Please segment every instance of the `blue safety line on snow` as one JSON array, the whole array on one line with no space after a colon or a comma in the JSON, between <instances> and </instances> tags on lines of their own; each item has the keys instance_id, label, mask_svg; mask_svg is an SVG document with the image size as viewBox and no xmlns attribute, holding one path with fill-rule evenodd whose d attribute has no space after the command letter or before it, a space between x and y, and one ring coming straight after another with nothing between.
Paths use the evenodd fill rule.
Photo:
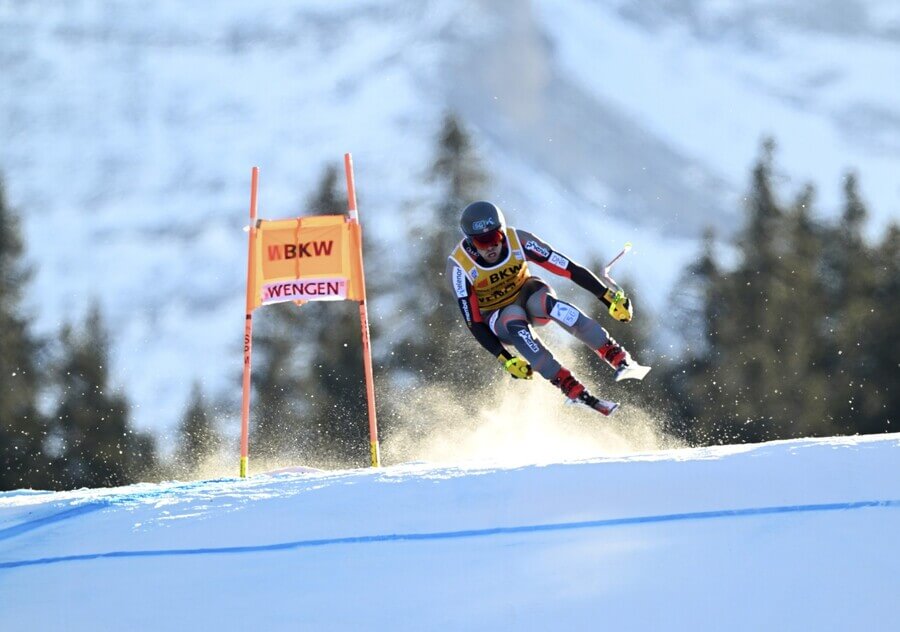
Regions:
<instances>
[{"instance_id":1,"label":"blue safety line on snow","mask_svg":"<svg viewBox=\"0 0 900 632\"><path fill-rule=\"evenodd\" d=\"M186 549L172 549L105 552L0 562L0 569L6 569L100 559L237 554L280 551L334 545L454 539L525 533L533 533L698 520L747 517L796 513L841 511L870 508L900 508L900 500L874 500L853 502L752 508L618 518L578 522L501 527L443 532L375 535L294 541L276 544Z\"/></svg>"},{"instance_id":2,"label":"blue safety line on snow","mask_svg":"<svg viewBox=\"0 0 900 632\"><path fill-rule=\"evenodd\" d=\"M108 506L106 502L94 502L81 505L59 512L52 514L0 530L0 541L17 536L32 530L51 524L92 512Z\"/></svg>"},{"instance_id":3,"label":"blue safety line on snow","mask_svg":"<svg viewBox=\"0 0 900 632\"><path fill-rule=\"evenodd\" d=\"M195 482L183 483L166 487L164 491L141 491L98 499L80 504L72 508L21 523L12 527L0 529L0 541L26 533L35 529L95 511L106 508L155 497L177 490L179 491L221 482L232 482L238 479L230 478L221 478ZM33 495L44 493L48 494L53 492L37 492Z\"/></svg>"}]
</instances>

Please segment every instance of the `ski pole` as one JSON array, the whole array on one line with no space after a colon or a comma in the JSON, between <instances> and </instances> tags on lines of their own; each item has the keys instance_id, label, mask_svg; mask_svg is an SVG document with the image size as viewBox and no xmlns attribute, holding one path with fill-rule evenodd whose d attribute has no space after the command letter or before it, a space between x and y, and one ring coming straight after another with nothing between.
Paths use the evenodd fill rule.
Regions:
<instances>
[{"instance_id":1,"label":"ski pole","mask_svg":"<svg viewBox=\"0 0 900 632\"><path fill-rule=\"evenodd\" d=\"M603 269L603 278L605 279L618 290L621 291L621 287L611 278L610 271L614 264L631 250L632 246L631 242L627 242L622 249Z\"/></svg>"},{"instance_id":2,"label":"ski pole","mask_svg":"<svg viewBox=\"0 0 900 632\"><path fill-rule=\"evenodd\" d=\"M614 317L614 313L618 304L625 299L625 291L612 278L609 273L613 265L626 254L631 250L632 246L631 242L626 242L623 248L604 268L603 273L603 277L608 281L615 291L608 311L610 315Z\"/></svg>"},{"instance_id":3,"label":"ski pole","mask_svg":"<svg viewBox=\"0 0 900 632\"><path fill-rule=\"evenodd\" d=\"M626 242L622 250L607 264L604 269L604 275L608 277L609 276L609 272L613 265L626 254L631 250L632 246L631 242Z\"/></svg>"}]
</instances>

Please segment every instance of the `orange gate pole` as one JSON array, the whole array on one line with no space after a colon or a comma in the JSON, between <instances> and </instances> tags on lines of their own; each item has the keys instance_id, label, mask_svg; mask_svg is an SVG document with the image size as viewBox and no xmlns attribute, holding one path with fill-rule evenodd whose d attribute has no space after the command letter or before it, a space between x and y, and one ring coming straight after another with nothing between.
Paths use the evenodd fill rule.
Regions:
<instances>
[{"instance_id":1,"label":"orange gate pole","mask_svg":"<svg viewBox=\"0 0 900 632\"><path fill-rule=\"evenodd\" d=\"M249 448L249 426L251 383L252 318L254 303L253 289L255 285L254 281L253 252L256 236L257 202L259 168L254 166L251 173L250 220L248 243L248 263L245 328L244 338L242 400L241 441L240 477L245 478L248 474Z\"/></svg>"},{"instance_id":2,"label":"orange gate pole","mask_svg":"<svg viewBox=\"0 0 900 632\"><path fill-rule=\"evenodd\" d=\"M374 468L380 466L380 450L378 436L373 375L367 307L365 288L365 278L363 266L362 243L361 237L359 247L356 255L361 276L363 296L359 303L359 308L364 368L366 384L369 424L371 464ZM359 223L351 153L345 153L344 158L345 170L348 193L348 208L350 222Z\"/></svg>"}]
</instances>

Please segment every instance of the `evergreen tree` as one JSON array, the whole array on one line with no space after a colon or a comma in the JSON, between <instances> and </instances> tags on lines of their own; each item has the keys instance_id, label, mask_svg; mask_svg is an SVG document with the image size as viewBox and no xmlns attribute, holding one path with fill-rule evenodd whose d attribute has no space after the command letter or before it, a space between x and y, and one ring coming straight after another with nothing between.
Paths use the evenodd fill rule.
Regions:
<instances>
[{"instance_id":1,"label":"evergreen tree","mask_svg":"<svg viewBox=\"0 0 900 632\"><path fill-rule=\"evenodd\" d=\"M700 257L684 271L677 283L672 298L672 322L682 340L685 352L694 358L708 356L720 347L720 336L718 330L718 325L721 318L721 293L723 281L723 275L715 256L715 233L708 228L703 237Z\"/></svg>"},{"instance_id":2,"label":"evergreen tree","mask_svg":"<svg viewBox=\"0 0 900 632\"><path fill-rule=\"evenodd\" d=\"M21 261L24 249L17 217L7 203L3 182L0 179L0 490L28 487L47 487L52 478L44 448L47 437L47 422L39 412L36 404L42 379L37 359L40 354L41 345L30 329L29 318L22 311L22 299L30 273Z\"/></svg>"},{"instance_id":3,"label":"evergreen tree","mask_svg":"<svg viewBox=\"0 0 900 632\"><path fill-rule=\"evenodd\" d=\"M305 389L310 392L312 405L309 417L315 440L307 449L314 462L322 465L362 467L369 464L368 414L360 331L360 319L358 305L354 301L325 304L327 325L319 328L313 352L309 358L310 372L303 382Z\"/></svg>"},{"instance_id":4,"label":"evergreen tree","mask_svg":"<svg viewBox=\"0 0 900 632\"><path fill-rule=\"evenodd\" d=\"M188 405L182 418L179 429L179 441L176 455L175 468L180 475L192 475L205 460L219 449L220 438L214 425L211 412L199 382L195 382L192 389Z\"/></svg>"},{"instance_id":5,"label":"evergreen tree","mask_svg":"<svg viewBox=\"0 0 900 632\"><path fill-rule=\"evenodd\" d=\"M128 404L124 396L112 392L109 379L108 338L98 306L94 306L89 312L82 331L75 331L71 326L64 327L61 336L63 355L58 369L57 382L60 393L55 409L54 419L58 425L62 446L62 453L57 462L59 473L58 485L65 488L119 486L136 482L156 468L155 446L151 437L132 428L128 419Z\"/></svg>"},{"instance_id":6,"label":"evergreen tree","mask_svg":"<svg viewBox=\"0 0 900 632\"><path fill-rule=\"evenodd\" d=\"M897 432L900 425L900 386L897 379L900 360L900 226L891 226L874 253L876 277L873 298L872 319L868 329L863 355L866 359L865 390L868 396L861 402L859 420L855 430L862 433Z\"/></svg>"},{"instance_id":7,"label":"evergreen tree","mask_svg":"<svg viewBox=\"0 0 900 632\"><path fill-rule=\"evenodd\" d=\"M763 141L761 155L753 169L751 185L746 204L746 209L748 216L747 224L738 240L738 244L742 255L742 269L750 274L751 278L773 279L777 266L777 255L783 247L781 228L784 213L777 199L774 187L774 154L776 147L774 140L769 138ZM762 321L766 307L765 301L756 301L752 307L758 321ZM760 284L755 293L759 293L766 287Z\"/></svg>"},{"instance_id":8,"label":"evergreen tree","mask_svg":"<svg viewBox=\"0 0 900 632\"><path fill-rule=\"evenodd\" d=\"M821 366L824 343L821 334L822 311L827 301L819 276L823 248L821 231L810 216L815 191L808 186L788 210L777 201L773 180L773 142L765 141L759 162L755 166L747 205L748 221L737 242L741 258L735 269L728 273L719 272L708 250L688 273L694 277L695 289L684 283L689 304L686 314L690 332L704 336L680 368L668 375L670 389L680 401L687 419L686 434L690 441L723 443L757 441L781 437L831 433L833 429L826 414L827 388Z\"/></svg>"},{"instance_id":9,"label":"evergreen tree","mask_svg":"<svg viewBox=\"0 0 900 632\"><path fill-rule=\"evenodd\" d=\"M310 407L307 422L309 440L304 447L304 461L316 465L338 467L367 466L370 461L367 402L361 338L359 305L355 302L343 301L307 305L303 307L318 325L310 334L313 343L307 358L307 371L301 383L303 391L308 394ZM343 213L347 206L346 192L341 189L336 168L330 168L324 175L317 190L309 198L306 206L334 214ZM363 239L364 260L368 269L377 269L379 255L371 240ZM381 294L380 279L371 275L367 280L367 294ZM386 398L377 398L378 417L384 423L389 408ZM379 335L377 322L370 322L370 341L374 348Z\"/></svg>"},{"instance_id":10,"label":"evergreen tree","mask_svg":"<svg viewBox=\"0 0 900 632\"><path fill-rule=\"evenodd\" d=\"M295 305L287 303L269 306L259 311L259 326L254 334L254 364L252 376L254 391L252 402L250 445L252 454L265 458L279 458L296 457L301 451L302 438L299 423L306 415L309 409L308 397L300 388L304 368L299 359L304 352L303 338L311 334L305 325L313 323L310 319L305 319Z\"/></svg>"},{"instance_id":11,"label":"evergreen tree","mask_svg":"<svg viewBox=\"0 0 900 632\"><path fill-rule=\"evenodd\" d=\"M681 356L679 362L667 367L659 367L658 373L663 393L662 400L675 410L673 432L693 444L715 443L728 434L728 418L721 373L726 360L721 332L725 311L724 299L725 277L715 257L715 235L710 229L705 232L700 257L684 271L675 287L671 298L673 321L678 331L682 348L675 353Z\"/></svg>"},{"instance_id":12,"label":"evergreen tree","mask_svg":"<svg viewBox=\"0 0 900 632\"><path fill-rule=\"evenodd\" d=\"M852 172L844 178L844 206L839 224L824 233L825 243L822 274L829 292L828 316L835 327L836 338L840 338L846 333L860 327L857 317L867 312L874 288L875 274L872 251L867 245L863 235L863 230L868 213L858 191L858 180ZM841 327L845 333L838 332Z\"/></svg>"},{"instance_id":13,"label":"evergreen tree","mask_svg":"<svg viewBox=\"0 0 900 632\"><path fill-rule=\"evenodd\" d=\"M304 215L324 215L345 213L348 207L347 193L341 189L340 174L338 167L333 164L328 164L324 169L316 189L306 200Z\"/></svg>"},{"instance_id":14,"label":"evergreen tree","mask_svg":"<svg viewBox=\"0 0 900 632\"><path fill-rule=\"evenodd\" d=\"M863 235L868 212L860 195L857 177L851 173L844 178L844 207L839 226L832 233L832 263L836 293L833 299L834 310L830 322L833 333L832 378L831 391L833 413L841 419L845 431L876 431L883 426L885 377L890 374L890 363L885 367L881 350L882 345L892 346L890 339L882 337L881 323L886 321L884 310L897 303L895 294L892 299L890 289L891 281L879 274L879 263L884 267L890 267L890 258L881 259L881 252L868 246Z\"/></svg>"},{"instance_id":15,"label":"evergreen tree","mask_svg":"<svg viewBox=\"0 0 900 632\"><path fill-rule=\"evenodd\" d=\"M469 135L455 116L449 113L444 120L439 134L436 156L426 178L437 187L438 200L433 205L414 208L410 224L416 224L417 217L422 227L411 234L414 251L411 257L417 262L416 269L422 273L409 275L405 283L402 316L407 323L405 335L396 345L394 369L408 374L420 385L432 384L445 385L455 392L471 391L475 383L485 384L498 375L489 362L471 363L471 356L484 353L466 330L444 272L448 256L460 239L459 216L466 204L485 197L486 174L481 165Z\"/></svg>"},{"instance_id":16,"label":"evergreen tree","mask_svg":"<svg viewBox=\"0 0 900 632\"><path fill-rule=\"evenodd\" d=\"M760 441L775 437L777 420L781 418L777 401L780 390L780 375L781 319L791 298L782 280L781 258L785 250L784 211L777 200L773 183L774 141L765 140L762 154L754 170L747 204L748 222L738 240L741 261L736 270L727 276L721 295L723 316L717 325L722 362L718 365L716 385L720 390L718 407L723 413L721 441L730 442ZM733 402L726 408L725 402Z\"/></svg>"},{"instance_id":17,"label":"evergreen tree","mask_svg":"<svg viewBox=\"0 0 900 632\"><path fill-rule=\"evenodd\" d=\"M814 189L808 185L788 209L779 205L772 183L772 144L766 142L748 198L748 222L737 243L741 257L733 272L721 273L705 255L689 274L705 269L710 276L698 275L700 292L683 283L679 286L680 298L689 305L686 321L695 338L703 330L706 342L665 375L665 382L682 415L685 436L695 443L722 443L885 430L896 405L892 375L896 375L898 344L896 308L898 289L897 242L888 237L877 252L867 246L861 232L867 214L854 175L845 179L845 205L840 224L832 228L813 219Z\"/></svg>"},{"instance_id":18,"label":"evergreen tree","mask_svg":"<svg viewBox=\"0 0 900 632\"><path fill-rule=\"evenodd\" d=\"M785 229L790 248L782 256L779 279L784 287L787 303L780 307L779 327L773 339L776 344L779 386L776 399L780 404L780 422L782 427L777 434L782 437L803 436L826 436L838 431L829 409L829 381L827 373L827 362L829 342L825 334L825 323L828 310L828 293L822 279L825 246L824 229L812 217L814 190L809 185L799 196L785 218Z\"/></svg>"},{"instance_id":19,"label":"evergreen tree","mask_svg":"<svg viewBox=\"0 0 900 632\"><path fill-rule=\"evenodd\" d=\"M368 461L368 426L360 332L359 308L355 302L341 301L323 303L311 302L300 306L285 304L267 307L263 328L254 343L260 357L254 375L255 390L254 432L251 438L252 453L275 458L300 459L306 464L340 466L365 465ZM347 207L346 193L340 187L337 167L327 166L317 188L306 201L305 207L312 214L343 214ZM364 257L367 262L374 260L375 254L364 239ZM373 341L377 335L377 328L373 327L369 335Z\"/></svg>"}]
</instances>

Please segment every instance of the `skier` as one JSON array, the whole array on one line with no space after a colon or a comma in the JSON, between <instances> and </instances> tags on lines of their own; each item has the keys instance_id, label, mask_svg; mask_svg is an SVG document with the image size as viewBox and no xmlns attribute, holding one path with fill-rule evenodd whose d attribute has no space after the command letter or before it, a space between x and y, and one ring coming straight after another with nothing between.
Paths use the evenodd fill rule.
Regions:
<instances>
[{"instance_id":1,"label":"skier","mask_svg":"<svg viewBox=\"0 0 900 632\"><path fill-rule=\"evenodd\" d=\"M446 270L467 326L479 343L499 360L504 369L517 379L532 379L534 369L561 390L570 402L580 402L608 416L618 408L618 403L593 397L570 371L561 365L535 334L532 325L541 326L554 321L592 349L616 371L615 379L642 379L650 369L635 362L627 351L612 338L605 329L574 306L558 299L552 287L531 273L529 264L534 263L556 274L567 278L594 295L605 304L614 319L624 322L632 321L633 312L630 300L618 295L589 270L567 258L530 232L507 226L501 209L489 201L479 201L468 205L462 212L460 224L464 237L450 255ZM512 345L521 357L510 354L503 344Z\"/></svg>"}]
</instances>

